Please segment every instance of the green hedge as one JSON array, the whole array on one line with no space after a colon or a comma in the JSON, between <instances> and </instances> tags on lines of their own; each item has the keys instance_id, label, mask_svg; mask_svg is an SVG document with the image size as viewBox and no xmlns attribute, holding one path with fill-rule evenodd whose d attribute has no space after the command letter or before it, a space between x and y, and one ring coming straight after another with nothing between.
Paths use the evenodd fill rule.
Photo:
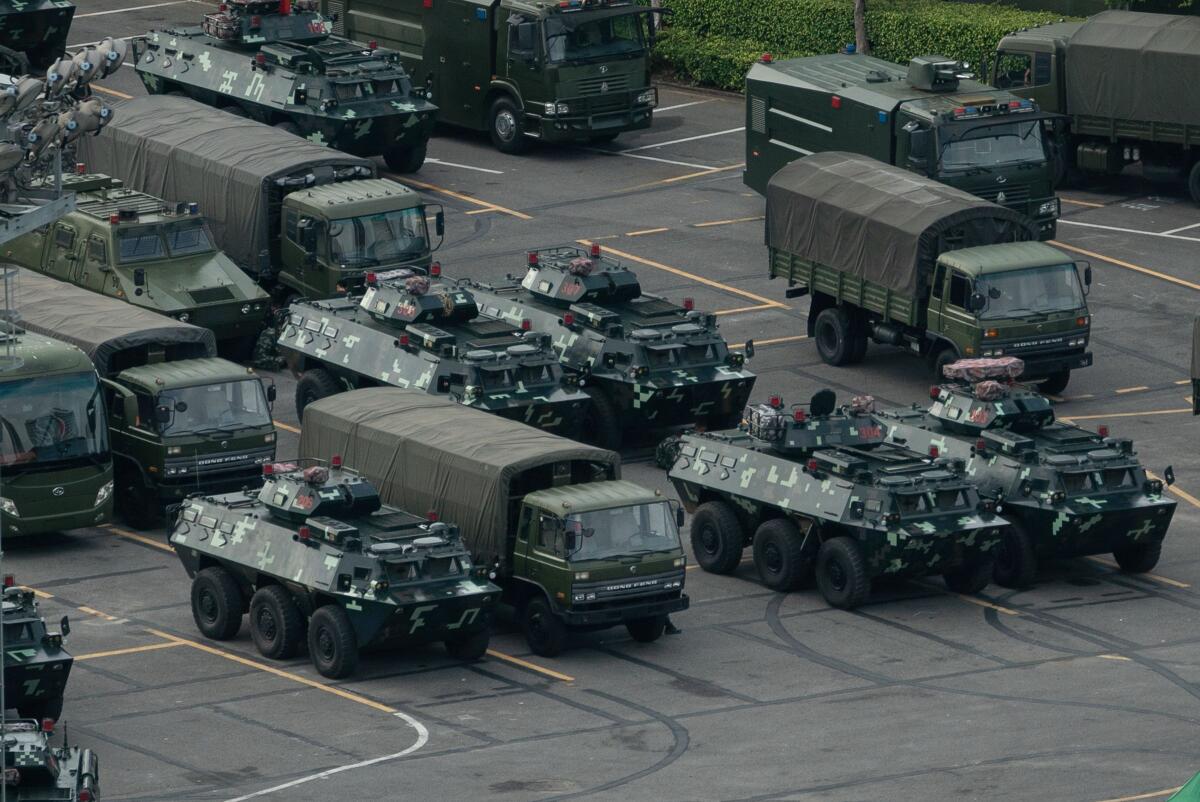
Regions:
<instances>
[{"instance_id":1,"label":"green hedge","mask_svg":"<svg viewBox=\"0 0 1200 802\"><path fill-rule=\"evenodd\" d=\"M660 65L666 66L682 79L725 88L740 89L749 64L766 51L779 58L831 53L854 41L853 0L662 0L673 11L655 49ZM868 0L867 25L875 56L901 64L918 55L937 54L978 64L983 57L991 53L1002 36L1015 30L1061 19L1059 15L988 4L947 2L942 0Z\"/></svg>"}]
</instances>

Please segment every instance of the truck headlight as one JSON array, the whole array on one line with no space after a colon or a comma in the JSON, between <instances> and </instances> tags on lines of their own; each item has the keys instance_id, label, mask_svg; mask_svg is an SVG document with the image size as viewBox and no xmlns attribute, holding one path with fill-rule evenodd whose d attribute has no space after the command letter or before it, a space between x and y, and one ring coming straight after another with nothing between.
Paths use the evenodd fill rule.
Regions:
<instances>
[{"instance_id":1,"label":"truck headlight","mask_svg":"<svg viewBox=\"0 0 1200 802\"><path fill-rule=\"evenodd\" d=\"M265 443L271 443L275 442L276 436L275 432L270 432L272 433L265 434L263 439Z\"/></svg>"},{"instance_id":2,"label":"truck headlight","mask_svg":"<svg viewBox=\"0 0 1200 802\"><path fill-rule=\"evenodd\" d=\"M587 581L590 577L590 573L585 571L586 572L577 572L573 575L576 581Z\"/></svg>"},{"instance_id":3,"label":"truck headlight","mask_svg":"<svg viewBox=\"0 0 1200 802\"><path fill-rule=\"evenodd\" d=\"M94 506L99 506L108 500L111 496L114 486L113 481L107 481L98 491L95 498Z\"/></svg>"},{"instance_id":4,"label":"truck headlight","mask_svg":"<svg viewBox=\"0 0 1200 802\"><path fill-rule=\"evenodd\" d=\"M240 307L241 314L246 315L250 313L252 308L250 304L245 304Z\"/></svg>"},{"instance_id":5,"label":"truck headlight","mask_svg":"<svg viewBox=\"0 0 1200 802\"><path fill-rule=\"evenodd\" d=\"M182 452L182 446L168 446L167 451L168 456L180 455Z\"/></svg>"},{"instance_id":6,"label":"truck headlight","mask_svg":"<svg viewBox=\"0 0 1200 802\"><path fill-rule=\"evenodd\" d=\"M674 559L673 564L674 567L680 567L686 565L686 557L679 557Z\"/></svg>"},{"instance_id":7,"label":"truck headlight","mask_svg":"<svg viewBox=\"0 0 1200 802\"><path fill-rule=\"evenodd\" d=\"M657 90L652 88L640 93L636 98L635 103L643 105L656 106L657 102Z\"/></svg>"},{"instance_id":8,"label":"truck headlight","mask_svg":"<svg viewBox=\"0 0 1200 802\"><path fill-rule=\"evenodd\" d=\"M565 115L569 113L569 108L566 103L558 102L555 109L556 114L561 115Z\"/></svg>"},{"instance_id":9,"label":"truck headlight","mask_svg":"<svg viewBox=\"0 0 1200 802\"><path fill-rule=\"evenodd\" d=\"M1060 208L1059 202L1058 198L1054 198L1043 202L1038 206L1037 216L1047 216L1058 217Z\"/></svg>"},{"instance_id":10,"label":"truck headlight","mask_svg":"<svg viewBox=\"0 0 1200 802\"><path fill-rule=\"evenodd\" d=\"M16 504L11 499L0 497L0 511L14 517L20 517Z\"/></svg>"},{"instance_id":11,"label":"truck headlight","mask_svg":"<svg viewBox=\"0 0 1200 802\"><path fill-rule=\"evenodd\" d=\"M190 319L190 314L185 312L178 315L177 318L180 322L188 322Z\"/></svg>"}]
</instances>

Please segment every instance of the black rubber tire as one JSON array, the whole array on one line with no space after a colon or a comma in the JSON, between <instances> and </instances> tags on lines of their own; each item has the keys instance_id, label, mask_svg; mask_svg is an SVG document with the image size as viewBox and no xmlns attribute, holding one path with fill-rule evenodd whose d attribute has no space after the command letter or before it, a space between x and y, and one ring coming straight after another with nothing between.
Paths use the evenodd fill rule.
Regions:
<instances>
[{"instance_id":1,"label":"black rubber tire","mask_svg":"<svg viewBox=\"0 0 1200 802\"><path fill-rule=\"evenodd\" d=\"M994 558L993 581L1000 586L1013 589L1023 588L1032 584L1037 575L1038 561L1032 539L1020 524L1011 521L1011 524L1003 534Z\"/></svg>"},{"instance_id":2,"label":"black rubber tire","mask_svg":"<svg viewBox=\"0 0 1200 802\"><path fill-rule=\"evenodd\" d=\"M631 638L640 643L651 643L658 640L664 634L667 618L666 614L627 621L625 626Z\"/></svg>"},{"instance_id":3,"label":"black rubber tire","mask_svg":"<svg viewBox=\"0 0 1200 802\"><path fill-rule=\"evenodd\" d=\"M545 657L556 657L564 650L567 640L567 627L560 617L555 613L547 600L540 595L527 601L521 616L523 630L529 647L535 654Z\"/></svg>"},{"instance_id":4,"label":"black rubber tire","mask_svg":"<svg viewBox=\"0 0 1200 802\"><path fill-rule=\"evenodd\" d=\"M584 439L602 448L618 451L622 442L622 428L614 405L603 391L594 387L585 387L584 391L591 399L587 413L585 414L583 435Z\"/></svg>"},{"instance_id":5,"label":"black rubber tire","mask_svg":"<svg viewBox=\"0 0 1200 802\"><path fill-rule=\"evenodd\" d=\"M994 570L993 562L989 559L981 562L964 565L953 571L943 574L943 578L948 589L956 593L970 595L977 594L987 587L992 578Z\"/></svg>"},{"instance_id":6,"label":"black rubber tire","mask_svg":"<svg viewBox=\"0 0 1200 802\"><path fill-rule=\"evenodd\" d=\"M268 585L258 589L251 598L249 609L250 633L257 649L265 657L279 660L292 658L299 653L305 642L305 619L290 593L281 585Z\"/></svg>"},{"instance_id":7,"label":"black rubber tire","mask_svg":"<svg viewBox=\"0 0 1200 802\"><path fill-rule=\"evenodd\" d=\"M734 572L741 560L746 541L742 525L731 506L723 501L709 501L699 506L692 518L690 532L691 542L696 561L707 572L726 575Z\"/></svg>"},{"instance_id":8,"label":"black rubber tire","mask_svg":"<svg viewBox=\"0 0 1200 802\"><path fill-rule=\"evenodd\" d=\"M853 350L853 340L849 315L840 307L831 307L823 310L818 314L814 326L814 336L819 354L824 362L832 366L842 366L850 363Z\"/></svg>"},{"instance_id":9,"label":"black rubber tire","mask_svg":"<svg viewBox=\"0 0 1200 802\"><path fill-rule=\"evenodd\" d=\"M1162 542L1158 541L1153 543L1143 543L1131 544L1114 551L1113 556L1121 570L1128 573L1144 573L1153 569L1159 560L1161 554Z\"/></svg>"},{"instance_id":10,"label":"black rubber tire","mask_svg":"<svg viewBox=\"0 0 1200 802\"><path fill-rule=\"evenodd\" d=\"M931 362L932 372L935 382L940 383L947 380L943 371L944 367L956 361L960 358L954 347L947 345L937 352L934 356Z\"/></svg>"},{"instance_id":11,"label":"black rubber tire","mask_svg":"<svg viewBox=\"0 0 1200 802\"><path fill-rule=\"evenodd\" d=\"M529 138L524 135L523 113L509 96L500 96L493 102L489 114L489 132L493 145L502 152L515 155L525 152L529 146ZM504 127L511 127L511 133L506 136L498 127L498 123L505 119L506 114L508 122Z\"/></svg>"},{"instance_id":12,"label":"black rubber tire","mask_svg":"<svg viewBox=\"0 0 1200 802\"><path fill-rule=\"evenodd\" d=\"M211 566L198 572L192 582L191 601L193 617L197 627L205 636L215 640L229 640L236 636L241 626L245 603L241 589L232 574L222 567Z\"/></svg>"},{"instance_id":13,"label":"black rubber tire","mask_svg":"<svg viewBox=\"0 0 1200 802\"><path fill-rule=\"evenodd\" d=\"M219 107L219 110L237 117L245 118L249 118L249 114L241 107L233 104Z\"/></svg>"},{"instance_id":14,"label":"black rubber tire","mask_svg":"<svg viewBox=\"0 0 1200 802\"><path fill-rule=\"evenodd\" d=\"M869 343L869 338L864 335L860 336L856 336L852 339L850 357L847 364L858 364L862 362L866 355Z\"/></svg>"},{"instance_id":15,"label":"black rubber tire","mask_svg":"<svg viewBox=\"0 0 1200 802\"><path fill-rule=\"evenodd\" d=\"M317 609L310 618L307 638L311 661L319 673L328 678L340 679L352 675L357 667L359 656L357 640L351 621L345 610L336 604L328 604Z\"/></svg>"},{"instance_id":16,"label":"black rubber tire","mask_svg":"<svg viewBox=\"0 0 1200 802\"><path fill-rule=\"evenodd\" d=\"M297 383L295 393L295 406L297 415L302 421L305 407L310 403L344 391L344 385L327 371L321 368L314 368L304 372Z\"/></svg>"},{"instance_id":17,"label":"black rubber tire","mask_svg":"<svg viewBox=\"0 0 1200 802\"><path fill-rule=\"evenodd\" d=\"M1065 390L1069 383L1071 373L1070 369L1065 369L1050 376L1038 383L1038 389L1040 393L1048 395L1056 395Z\"/></svg>"},{"instance_id":18,"label":"black rubber tire","mask_svg":"<svg viewBox=\"0 0 1200 802\"><path fill-rule=\"evenodd\" d=\"M18 715L22 718L41 720L50 719L56 722L61 718L64 702L62 696L52 698L36 700L17 706Z\"/></svg>"},{"instance_id":19,"label":"black rubber tire","mask_svg":"<svg viewBox=\"0 0 1200 802\"><path fill-rule=\"evenodd\" d=\"M444 645L447 652L452 658L463 661L473 661L481 659L487 652L490 641L490 632L488 628L483 628L467 635L444 640Z\"/></svg>"},{"instance_id":20,"label":"black rubber tire","mask_svg":"<svg viewBox=\"0 0 1200 802\"><path fill-rule=\"evenodd\" d=\"M864 603L870 594L870 581L866 574L865 563L858 543L848 536L838 536L825 541L819 549L816 570L817 585L822 595L831 606L842 609L852 609Z\"/></svg>"},{"instance_id":21,"label":"black rubber tire","mask_svg":"<svg viewBox=\"0 0 1200 802\"><path fill-rule=\"evenodd\" d=\"M146 487L139 474L131 472L127 481L123 483L124 492L117 494L116 502L120 516L131 528L142 531L153 529L162 521L162 511L158 497L151 489Z\"/></svg>"},{"instance_id":22,"label":"black rubber tire","mask_svg":"<svg viewBox=\"0 0 1200 802\"><path fill-rule=\"evenodd\" d=\"M1194 203L1200 204L1200 159L1191 166L1188 176L1188 191Z\"/></svg>"},{"instance_id":23,"label":"black rubber tire","mask_svg":"<svg viewBox=\"0 0 1200 802\"><path fill-rule=\"evenodd\" d=\"M427 147L425 143L414 147L405 147L395 146L386 149L383 154L384 160L390 170L400 174L414 173L420 170L427 158Z\"/></svg>"},{"instance_id":24,"label":"black rubber tire","mask_svg":"<svg viewBox=\"0 0 1200 802\"><path fill-rule=\"evenodd\" d=\"M303 135L298 125L294 122L285 120L275 123L273 127L298 137L302 137Z\"/></svg>"},{"instance_id":25,"label":"black rubber tire","mask_svg":"<svg viewBox=\"0 0 1200 802\"><path fill-rule=\"evenodd\" d=\"M755 532L753 546L754 562L761 580L766 587L779 592L787 592L803 587L812 581L814 566L810 555L806 556L803 549L804 538L794 522L786 518L775 518L762 523Z\"/></svg>"}]
</instances>

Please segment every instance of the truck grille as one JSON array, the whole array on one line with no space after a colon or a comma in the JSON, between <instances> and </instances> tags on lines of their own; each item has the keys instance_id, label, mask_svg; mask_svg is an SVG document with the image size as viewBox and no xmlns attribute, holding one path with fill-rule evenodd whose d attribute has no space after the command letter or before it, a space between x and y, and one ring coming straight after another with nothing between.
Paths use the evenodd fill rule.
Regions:
<instances>
[{"instance_id":1,"label":"truck grille","mask_svg":"<svg viewBox=\"0 0 1200 802\"><path fill-rule=\"evenodd\" d=\"M230 289L224 286L217 286L219 287L204 288L193 290L188 293L194 303L200 304L231 300L235 297Z\"/></svg>"},{"instance_id":2,"label":"truck grille","mask_svg":"<svg viewBox=\"0 0 1200 802\"><path fill-rule=\"evenodd\" d=\"M624 74L611 77L601 76L580 80L577 84L577 95L583 97L627 91L630 77Z\"/></svg>"},{"instance_id":3,"label":"truck grille","mask_svg":"<svg viewBox=\"0 0 1200 802\"><path fill-rule=\"evenodd\" d=\"M664 593L668 591L678 593L684 579L684 571L670 571L672 572L641 576L631 573L628 579L619 579L573 584L572 591L574 595L584 594L588 595L595 594L595 598L589 598L585 603L599 603ZM676 582L680 583L680 587L665 587Z\"/></svg>"},{"instance_id":4,"label":"truck grille","mask_svg":"<svg viewBox=\"0 0 1200 802\"><path fill-rule=\"evenodd\" d=\"M996 189L979 190L975 194L979 197L1006 207L1024 209L1030 198L1029 188L1025 186L1004 186ZM1003 200L999 197L1003 195Z\"/></svg>"},{"instance_id":5,"label":"truck grille","mask_svg":"<svg viewBox=\"0 0 1200 802\"><path fill-rule=\"evenodd\" d=\"M273 449L257 450L231 453L221 452L180 459L167 460L165 466L167 479L183 478L242 469L263 464L273 459Z\"/></svg>"}]
</instances>

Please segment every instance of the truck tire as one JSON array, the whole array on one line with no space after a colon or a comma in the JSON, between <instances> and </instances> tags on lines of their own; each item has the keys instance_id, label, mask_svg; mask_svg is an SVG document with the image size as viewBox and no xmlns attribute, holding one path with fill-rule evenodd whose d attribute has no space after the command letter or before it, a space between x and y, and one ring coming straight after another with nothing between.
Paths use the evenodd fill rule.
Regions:
<instances>
[{"instance_id":1,"label":"truck tire","mask_svg":"<svg viewBox=\"0 0 1200 802\"><path fill-rule=\"evenodd\" d=\"M822 595L831 606L848 610L859 606L866 601L870 592L870 581L866 574L865 563L858 543L848 536L839 536L826 541L820 547L817 559L816 575L818 587Z\"/></svg>"},{"instance_id":2,"label":"truck tire","mask_svg":"<svg viewBox=\"0 0 1200 802\"><path fill-rule=\"evenodd\" d=\"M1154 569L1160 557L1162 545L1160 541L1155 543L1140 543L1128 545L1114 551L1113 556L1121 570L1127 573L1144 573Z\"/></svg>"},{"instance_id":3,"label":"truck tire","mask_svg":"<svg viewBox=\"0 0 1200 802\"><path fill-rule=\"evenodd\" d=\"M938 383L947 381L943 370L945 366L959 360L959 356L957 350L952 346L946 345L936 352L931 362L934 381Z\"/></svg>"},{"instance_id":4,"label":"truck tire","mask_svg":"<svg viewBox=\"0 0 1200 802\"><path fill-rule=\"evenodd\" d=\"M346 611L335 604L327 604L317 609L311 617L308 630L308 642L310 657L314 666L322 676L333 679L345 678L353 673L357 667L359 655L357 641L352 624Z\"/></svg>"},{"instance_id":5,"label":"truck tire","mask_svg":"<svg viewBox=\"0 0 1200 802\"><path fill-rule=\"evenodd\" d=\"M481 659L486 653L490 642L490 631L485 628L468 635L447 639L444 642L445 649L452 658L462 661L473 661Z\"/></svg>"},{"instance_id":6,"label":"truck tire","mask_svg":"<svg viewBox=\"0 0 1200 802\"><path fill-rule=\"evenodd\" d=\"M1037 572L1037 558L1032 539L1022 526L1014 521L1002 536L994 560L993 581L1000 586L1013 589L1025 588L1034 582Z\"/></svg>"},{"instance_id":7,"label":"truck tire","mask_svg":"<svg viewBox=\"0 0 1200 802\"><path fill-rule=\"evenodd\" d=\"M831 307L821 311L815 320L814 334L818 351L823 361L832 366L842 366L850 363L853 350L853 345L849 315L840 307Z\"/></svg>"},{"instance_id":8,"label":"truck tire","mask_svg":"<svg viewBox=\"0 0 1200 802\"><path fill-rule=\"evenodd\" d=\"M229 105L219 107L220 111L227 113L236 117L249 118L249 114L243 108L237 105L231 104Z\"/></svg>"},{"instance_id":9,"label":"truck tire","mask_svg":"<svg viewBox=\"0 0 1200 802\"><path fill-rule=\"evenodd\" d=\"M1192 165L1188 178L1188 187L1189 193L1194 203L1200 204L1200 159Z\"/></svg>"},{"instance_id":10,"label":"truck tire","mask_svg":"<svg viewBox=\"0 0 1200 802\"><path fill-rule=\"evenodd\" d=\"M1065 390L1069 383L1071 372L1068 368L1053 374L1038 384L1038 389L1042 394L1051 395L1056 395Z\"/></svg>"},{"instance_id":11,"label":"truck tire","mask_svg":"<svg viewBox=\"0 0 1200 802\"><path fill-rule=\"evenodd\" d=\"M427 156L427 147L425 143L415 147L405 147L395 146L386 149L383 154L384 160L390 170L400 174L414 173L420 170Z\"/></svg>"},{"instance_id":12,"label":"truck tire","mask_svg":"<svg viewBox=\"0 0 1200 802\"><path fill-rule=\"evenodd\" d=\"M302 421L304 409L310 403L344 391L344 387L332 374L321 368L314 368L304 372L297 384L295 392L295 406L298 418Z\"/></svg>"},{"instance_id":13,"label":"truck tire","mask_svg":"<svg viewBox=\"0 0 1200 802\"><path fill-rule=\"evenodd\" d=\"M221 567L211 566L198 572L192 583L191 594L192 613L198 629L207 637L217 640L228 640L236 636L240 628L245 604L240 587L230 572Z\"/></svg>"},{"instance_id":14,"label":"truck tire","mask_svg":"<svg viewBox=\"0 0 1200 802\"><path fill-rule=\"evenodd\" d=\"M59 697L47 699L41 699L17 706L17 711L20 718L35 719L40 721L46 719L57 721L61 718L64 703L63 698Z\"/></svg>"},{"instance_id":15,"label":"truck tire","mask_svg":"<svg viewBox=\"0 0 1200 802\"><path fill-rule=\"evenodd\" d=\"M803 545L804 539L795 523L788 518L776 518L765 522L759 526L754 535L753 550L754 562L763 584L772 590L786 592L800 588L811 582L813 574L813 563L810 555L806 555Z\"/></svg>"},{"instance_id":16,"label":"truck tire","mask_svg":"<svg viewBox=\"0 0 1200 802\"><path fill-rule=\"evenodd\" d=\"M298 137L303 136L299 127L295 122L285 120L275 123L273 127Z\"/></svg>"},{"instance_id":17,"label":"truck tire","mask_svg":"<svg viewBox=\"0 0 1200 802\"><path fill-rule=\"evenodd\" d=\"M557 657L566 646L567 630L565 623L554 612L545 598L540 595L529 600L525 606L522 615L522 627L529 647L535 654L545 657Z\"/></svg>"},{"instance_id":18,"label":"truck tire","mask_svg":"<svg viewBox=\"0 0 1200 802\"><path fill-rule=\"evenodd\" d=\"M994 567L992 560L983 560L983 561L964 565L953 571L943 574L943 578L948 589L959 594L974 595L985 589L993 577Z\"/></svg>"},{"instance_id":19,"label":"truck tire","mask_svg":"<svg viewBox=\"0 0 1200 802\"><path fill-rule=\"evenodd\" d=\"M524 133L523 113L508 95L502 95L493 102L489 114L489 132L493 145L502 152L515 155L528 150L529 142Z\"/></svg>"},{"instance_id":20,"label":"truck tire","mask_svg":"<svg viewBox=\"0 0 1200 802\"><path fill-rule=\"evenodd\" d=\"M284 587L277 585L268 585L258 589L251 599L249 610L250 631L256 647L263 656L274 659L289 659L299 652L305 641L305 619L291 595Z\"/></svg>"},{"instance_id":21,"label":"truck tire","mask_svg":"<svg viewBox=\"0 0 1200 802\"><path fill-rule=\"evenodd\" d=\"M631 638L640 643L651 643L658 640L664 633L667 618L664 614L645 618L637 619L626 622L625 626Z\"/></svg>"},{"instance_id":22,"label":"truck tire","mask_svg":"<svg viewBox=\"0 0 1200 802\"><path fill-rule=\"evenodd\" d=\"M583 436L587 440L602 448L619 450L622 440L622 431L617 413L612 403L603 391L595 387L585 387L584 392L592 399L585 417Z\"/></svg>"},{"instance_id":23,"label":"truck tire","mask_svg":"<svg viewBox=\"0 0 1200 802\"><path fill-rule=\"evenodd\" d=\"M734 572L741 560L745 544L745 535L739 519L729 504L721 501L711 501L700 505L692 518L690 533L692 547L697 562L702 569L711 573L728 575Z\"/></svg>"}]
</instances>

